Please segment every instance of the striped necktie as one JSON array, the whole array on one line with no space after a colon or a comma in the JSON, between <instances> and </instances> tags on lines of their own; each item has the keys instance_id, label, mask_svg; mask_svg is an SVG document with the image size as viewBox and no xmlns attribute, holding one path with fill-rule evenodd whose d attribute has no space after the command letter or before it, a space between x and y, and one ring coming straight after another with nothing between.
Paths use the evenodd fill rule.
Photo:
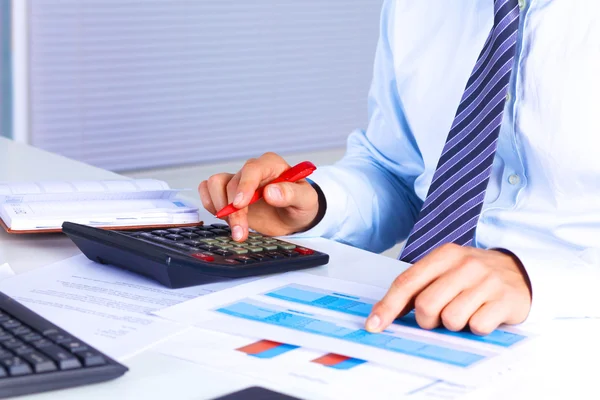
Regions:
<instances>
[{"instance_id":1,"label":"striped necktie","mask_svg":"<svg viewBox=\"0 0 600 400\"><path fill-rule=\"evenodd\" d=\"M415 225L412 230L400 257L403 261L414 263L442 244L451 243L467 246L472 244L477 224L482 207L496 149L515 53L519 23L519 8L517 0L494 0L494 25L474 68L466 87L431 183L428 193Z\"/></svg>"}]
</instances>

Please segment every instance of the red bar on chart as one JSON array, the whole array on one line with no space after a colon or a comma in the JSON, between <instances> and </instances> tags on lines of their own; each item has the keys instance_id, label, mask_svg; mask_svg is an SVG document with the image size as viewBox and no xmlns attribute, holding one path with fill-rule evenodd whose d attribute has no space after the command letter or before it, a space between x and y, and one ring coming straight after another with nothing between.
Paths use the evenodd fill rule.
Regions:
<instances>
[{"instance_id":1,"label":"red bar on chart","mask_svg":"<svg viewBox=\"0 0 600 400\"><path fill-rule=\"evenodd\" d=\"M298 346L295 346L281 343L267 340L263 340L235 349L239 351L258 358L273 358L277 356L298 348Z\"/></svg>"}]
</instances>

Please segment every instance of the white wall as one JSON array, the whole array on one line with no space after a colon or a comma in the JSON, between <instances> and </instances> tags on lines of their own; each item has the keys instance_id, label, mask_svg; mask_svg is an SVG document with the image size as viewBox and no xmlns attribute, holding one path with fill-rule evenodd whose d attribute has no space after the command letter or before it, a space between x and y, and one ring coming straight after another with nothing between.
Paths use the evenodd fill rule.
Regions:
<instances>
[{"instance_id":1,"label":"white wall","mask_svg":"<svg viewBox=\"0 0 600 400\"><path fill-rule=\"evenodd\" d=\"M366 96L371 78L373 57L377 38L381 0L267 0L261 1L217 0L186 1L182 0L36 0L29 3L30 97L29 138L34 145L102 167L114 170L134 169L245 158L258 155L267 150L286 152L341 147L351 130L365 127L367 112Z\"/></svg>"}]
</instances>

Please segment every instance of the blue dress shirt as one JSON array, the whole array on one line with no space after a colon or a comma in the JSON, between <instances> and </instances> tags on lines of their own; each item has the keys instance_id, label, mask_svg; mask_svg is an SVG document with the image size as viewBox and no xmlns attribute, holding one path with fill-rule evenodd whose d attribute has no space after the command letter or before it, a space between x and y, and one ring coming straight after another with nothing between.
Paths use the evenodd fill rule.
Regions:
<instances>
[{"instance_id":1,"label":"blue dress shirt","mask_svg":"<svg viewBox=\"0 0 600 400\"><path fill-rule=\"evenodd\" d=\"M596 0L520 0L522 11L517 53L497 151L483 209L477 226L475 245L480 248L506 248L521 259L532 282L533 304L530 316L559 317L600 316L600 2ZM320 224L299 236L322 236L375 252L381 252L406 239L421 208L467 81L493 23L493 1L385 0L382 13L380 37L376 52L373 80L368 100L369 122L367 129L354 132L349 136L346 155L336 164L319 168L311 177L322 189L328 205Z\"/></svg>"}]
</instances>

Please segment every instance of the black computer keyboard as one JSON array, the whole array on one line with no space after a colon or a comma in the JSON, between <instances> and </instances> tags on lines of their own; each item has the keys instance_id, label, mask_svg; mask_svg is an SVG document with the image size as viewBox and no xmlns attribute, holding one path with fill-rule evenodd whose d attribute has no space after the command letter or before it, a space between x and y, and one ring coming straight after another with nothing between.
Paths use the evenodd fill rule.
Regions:
<instances>
[{"instance_id":1,"label":"black computer keyboard","mask_svg":"<svg viewBox=\"0 0 600 400\"><path fill-rule=\"evenodd\" d=\"M65 331L3 293L0 293L0 398L4 398L100 382L116 378L123 375L128 369L94 348Z\"/></svg>"},{"instance_id":2,"label":"black computer keyboard","mask_svg":"<svg viewBox=\"0 0 600 400\"><path fill-rule=\"evenodd\" d=\"M231 237L231 232L228 226L224 224L200 225L192 227L183 227L164 229L148 229L133 231L112 231L74 223L66 222L62 226L63 232L68 235L87 257L97 262L114 265L152 278L170 288L178 288L247 277L298 270L327 264L329 258L327 254L282 240L251 232L248 240L242 243L235 242Z\"/></svg>"}]
</instances>

